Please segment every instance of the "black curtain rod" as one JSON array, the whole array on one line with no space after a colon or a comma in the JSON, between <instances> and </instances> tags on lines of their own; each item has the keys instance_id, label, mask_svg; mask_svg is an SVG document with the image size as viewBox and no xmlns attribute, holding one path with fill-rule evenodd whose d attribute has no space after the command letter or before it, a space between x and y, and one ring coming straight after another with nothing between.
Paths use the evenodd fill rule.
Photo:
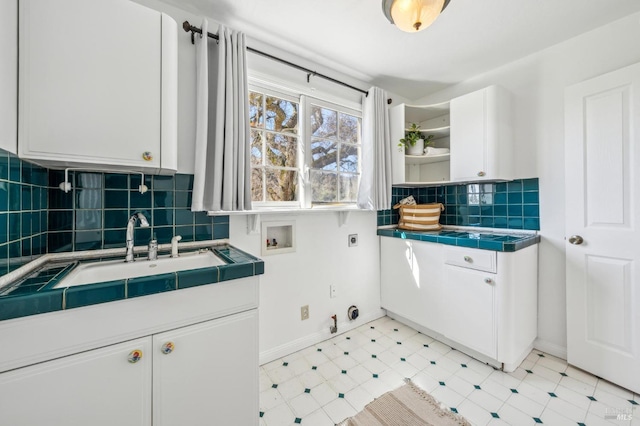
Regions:
<instances>
[{"instance_id":1,"label":"black curtain rod","mask_svg":"<svg viewBox=\"0 0 640 426\"><path fill-rule=\"evenodd\" d=\"M246 47L248 51L281 63L282 63L307 73L307 82L309 82L311 76L321 77L334 83L350 88L363 94L368 95L368 91L363 90L333 78L309 69L272 55L249 47ZM191 32L191 39L193 45L194 43L194 33L202 34L202 29L191 25L188 21L183 21L183 28L185 32ZM208 37L219 40L219 35L207 32Z\"/></svg>"}]
</instances>

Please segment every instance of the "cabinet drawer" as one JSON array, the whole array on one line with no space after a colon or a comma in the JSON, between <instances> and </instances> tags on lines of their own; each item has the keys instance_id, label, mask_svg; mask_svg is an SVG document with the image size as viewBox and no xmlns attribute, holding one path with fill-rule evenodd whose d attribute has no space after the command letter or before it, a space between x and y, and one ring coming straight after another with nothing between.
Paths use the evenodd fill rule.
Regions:
<instances>
[{"instance_id":1,"label":"cabinet drawer","mask_svg":"<svg viewBox=\"0 0 640 426\"><path fill-rule=\"evenodd\" d=\"M496 252L492 251L460 247L446 246L445 263L450 265L454 265L466 268L496 273L497 269L496 264Z\"/></svg>"}]
</instances>

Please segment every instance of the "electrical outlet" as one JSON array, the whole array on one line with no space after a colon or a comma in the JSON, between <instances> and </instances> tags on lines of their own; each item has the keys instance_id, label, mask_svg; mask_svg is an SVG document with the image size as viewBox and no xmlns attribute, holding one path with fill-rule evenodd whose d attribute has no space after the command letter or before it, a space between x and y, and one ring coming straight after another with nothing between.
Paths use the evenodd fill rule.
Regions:
<instances>
[{"instance_id":1,"label":"electrical outlet","mask_svg":"<svg viewBox=\"0 0 640 426\"><path fill-rule=\"evenodd\" d=\"M335 298L337 294L335 293L337 293L336 289L336 285L330 285L330 298Z\"/></svg>"},{"instance_id":2,"label":"electrical outlet","mask_svg":"<svg viewBox=\"0 0 640 426\"><path fill-rule=\"evenodd\" d=\"M301 320L305 320L309 319L309 305L305 305L301 307Z\"/></svg>"},{"instance_id":3,"label":"electrical outlet","mask_svg":"<svg viewBox=\"0 0 640 426\"><path fill-rule=\"evenodd\" d=\"M358 234L350 234L348 240L348 246L350 247L354 247L358 245Z\"/></svg>"}]
</instances>

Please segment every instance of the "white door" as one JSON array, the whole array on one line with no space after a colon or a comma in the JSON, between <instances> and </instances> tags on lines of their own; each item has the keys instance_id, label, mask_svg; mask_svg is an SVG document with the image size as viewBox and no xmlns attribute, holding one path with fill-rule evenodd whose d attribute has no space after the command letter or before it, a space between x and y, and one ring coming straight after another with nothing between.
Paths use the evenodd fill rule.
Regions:
<instances>
[{"instance_id":1,"label":"white door","mask_svg":"<svg viewBox=\"0 0 640 426\"><path fill-rule=\"evenodd\" d=\"M567 338L569 363L636 392L640 392L640 213L636 205L640 197L640 189L638 172L640 165L640 63L567 88L565 95L566 231Z\"/></svg>"},{"instance_id":2,"label":"white door","mask_svg":"<svg viewBox=\"0 0 640 426\"><path fill-rule=\"evenodd\" d=\"M151 426L151 372L152 364L150 348L151 338L144 338L89 351L0 374L0 424L18 426L62 425L67 426ZM133 351L139 351L136 357L129 359Z\"/></svg>"},{"instance_id":3,"label":"white door","mask_svg":"<svg viewBox=\"0 0 640 426\"><path fill-rule=\"evenodd\" d=\"M259 406L258 315L255 309L249 311L159 334L153 336L154 358L153 381L153 426L257 425L259 421Z\"/></svg>"}]
</instances>

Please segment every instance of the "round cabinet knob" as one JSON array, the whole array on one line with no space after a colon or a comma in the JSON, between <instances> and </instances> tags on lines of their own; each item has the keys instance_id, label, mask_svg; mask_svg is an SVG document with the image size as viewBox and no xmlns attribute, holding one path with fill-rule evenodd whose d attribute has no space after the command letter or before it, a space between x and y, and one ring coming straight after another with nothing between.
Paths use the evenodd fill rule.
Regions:
<instances>
[{"instance_id":1,"label":"round cabinet knob","mask_svg":"<svg viewBox=\"0 0 640 426\"><path fill-rule=\"evenodd\" d=\"M142 153L142 157L144 161L151 161L153 160L153 156L151 152L147 151L146 151Z\"/></svg>"},{"instance_id":2,"label":"round cabinet knob","mask_svg":"<svg viewBox=\"0 0 640 426\"><path fill-rule=\"evenodd\" d=\"M175 346L173 342L166 342L166 343L162 345L161 350L162 353L166 355L172 353L175 348Z\"/></svg>"},{"instance_id":3,"label":"round cabinet knob","mask_svg":"<svg viewBox=\"0 0 640 426\"><path fill-rule=\"evenodd\" d=\"M464 261L468 263L473 263L473 259L472 258L468 256L464 256Z\"/></svg>"},{"instance_id":4,"label":"round cabinet knob","mask_svg":"<svg viewBox=\"0 0 640 426\"><path fill-rule=\"evenodd\" d=\"M487 284L492 284L493 282L493 280L492 279L487 277L487 278L484 279L484 282Z\"/></svg>"},{"instance_id":5,"label":"round cabinet knob","mask_svg":"<svg viewBox=\"0 0 640 426\"><path fill-rule=\"evenodd\" d=\"M572 235L568 240L569 243L575 245L579 245L583 243L584 241L584 239L579 235Z\"/></svg>"},{"instance_id":6,"label":"round cabinet knob","mask_svg":"<svg viewBox=\"0 0 640 426\"><path fill-rule=\"evenodd\" d=\"M142 350L138 349L131 351L128 356L128 362L131 363L136 363L142 359L143 354Z\"/></svg>"},{"instance_id":7,"label":"round cabinet knob","mask_svg":"<svg viewBox=\"0 0 640 426\"><path fill-rule=\"evenodd\" d=\"M477 174L477 176L482 177L483 177L487 174L483 171L479 171Z\"/></svg>"}]
</instances>

